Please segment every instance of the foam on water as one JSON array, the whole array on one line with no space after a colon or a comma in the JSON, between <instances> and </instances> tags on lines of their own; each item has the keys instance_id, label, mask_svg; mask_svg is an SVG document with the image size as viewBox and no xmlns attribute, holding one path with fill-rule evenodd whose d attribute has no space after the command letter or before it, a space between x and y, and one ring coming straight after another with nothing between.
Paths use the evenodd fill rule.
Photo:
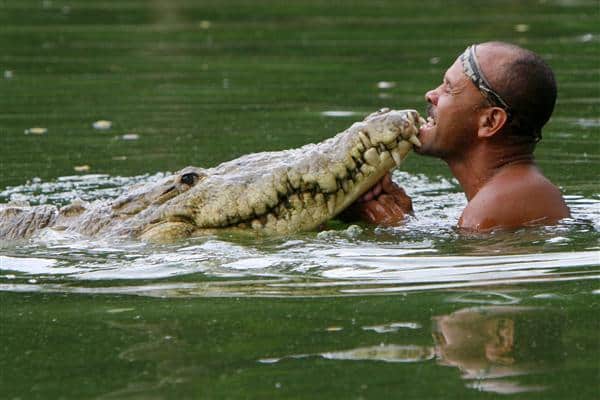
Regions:
<instances>
[{"instance_id":1,"label":"foam on water","mask_svg":"<svg viewBox=\"0 0 600 400\"><path fill-rule=\"evenodd\" d=\"M404 187L413 199L416 217L394 228L348 227L281 238L256 237L252 240L228 235L200 237L168 245L151 245L136 241L117 242L100 238L93 239L46 229L26 243L0 243L0 290L19 291L62 291L116 293L130 293L159 296L327 296L376 294L468 286L487 286L519 281L530 282L551 278L555 280L597 279L600 272L598 245L600 221L600 200L566 195L574 217L554 227L533 228L482 235L464 235L454 228L466 201L456 182L440 177L434 178L397 172L393 178ZM0 194L1 201L17 200L37 204L49 203L64 204L78 197L87 200L116 197L132 184L154 180L164 175L160 174L127 178L98 175L64 177L52 182L34 181L22 186L8 188ZM131 281L131 285L114 284L125 280ZM166 280L179 276L176 284Z\"/></svg>"}]
</instances>

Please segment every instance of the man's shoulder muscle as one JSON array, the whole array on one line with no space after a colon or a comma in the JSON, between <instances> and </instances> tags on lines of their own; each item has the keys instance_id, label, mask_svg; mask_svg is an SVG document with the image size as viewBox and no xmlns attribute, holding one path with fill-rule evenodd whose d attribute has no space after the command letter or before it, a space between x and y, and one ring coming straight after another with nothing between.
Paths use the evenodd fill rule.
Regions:
<instances>
[{"instance_id":1,"label":"man's shoulder muscle","mask_svg":"<svg viewBox=\"0 0 600 400\"><path fill-rule=\"evenodd\" d=\"M539 172L534 171L511 173L493 179L479 191L466 207L459 222L460 227L477 230L486 230L496 228L514 228L525 225L538 223L543 224L554 223L559 220L569 216L569 211L559 190Z\"/></svg>"}]
</instances>

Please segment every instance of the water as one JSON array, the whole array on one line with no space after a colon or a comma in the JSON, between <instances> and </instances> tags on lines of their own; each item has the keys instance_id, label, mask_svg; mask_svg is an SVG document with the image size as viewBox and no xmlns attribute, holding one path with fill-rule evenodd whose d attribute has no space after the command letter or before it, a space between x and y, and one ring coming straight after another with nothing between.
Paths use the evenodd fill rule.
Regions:
<instances>
[{"instance_id":1,"label":"water","mask_svg":"<svg viewBox=\"0 0 600 400\"><path fill-rule=\"evenodd\" d=\"M518 42L543 54L554 68L559 82L559 103L535 155L547 176L561 187L574 216L558 225L485 235L465 235L454 227L466 200L443 163L412 154L393 178L413 197L416 217L393 229L331 222L325 231L277 237L204 236L166 245L93 239L46 230L30 241L0 244L0 393L2 398L496 398L595 398L598 392L598 299L600 211L598 125L600 91L598 5L595 1L488 2L483 9L479 2L360 2L217 2L161 1L93 2L80 0L66 3L53 1L0 1L0 92L0 201L64 204L76 199L115 198L131 184L151 181L189 164L207 167L249 152L290 148L331 136L371 111L385 106L423 109L422 93L436 85L453 58L471 42L500 39Z\"/></svg>"}]
</instances>

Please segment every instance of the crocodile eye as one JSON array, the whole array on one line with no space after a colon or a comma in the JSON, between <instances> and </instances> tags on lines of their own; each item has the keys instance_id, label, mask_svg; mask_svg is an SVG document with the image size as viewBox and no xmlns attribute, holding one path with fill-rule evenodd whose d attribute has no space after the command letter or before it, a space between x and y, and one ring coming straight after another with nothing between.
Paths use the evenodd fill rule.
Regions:
<instances>
[{"instance_id":1,"label":"crocodile eye","mask_svg":"<svg viewBox=\"0 0 600 400\"><path fill-rule=\"evenodd\" d=\"M197 181L199 177L199 175L193 172L189 173L186 173L181 176L180 181L182 183L190 186L195 184Z\"/></svg>"}]
</instances>

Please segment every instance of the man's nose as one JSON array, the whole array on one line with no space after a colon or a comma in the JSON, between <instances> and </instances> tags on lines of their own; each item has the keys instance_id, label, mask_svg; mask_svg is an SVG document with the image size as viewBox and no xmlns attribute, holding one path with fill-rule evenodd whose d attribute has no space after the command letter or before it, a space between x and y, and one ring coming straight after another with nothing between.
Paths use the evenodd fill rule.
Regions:
<instances>
[{"instance_id":1,"label":"man's nose","mask_svg":"<svg viewBox=\"0 0 600 400\"><path fill-rule=\"evenodd\" d=\"M437 105L438 100L439 96L437 93L438 92L434 89L427 92L426 91L425 97L426 101L430 103L430 104Z\"/></svg>"}]
</instances>

